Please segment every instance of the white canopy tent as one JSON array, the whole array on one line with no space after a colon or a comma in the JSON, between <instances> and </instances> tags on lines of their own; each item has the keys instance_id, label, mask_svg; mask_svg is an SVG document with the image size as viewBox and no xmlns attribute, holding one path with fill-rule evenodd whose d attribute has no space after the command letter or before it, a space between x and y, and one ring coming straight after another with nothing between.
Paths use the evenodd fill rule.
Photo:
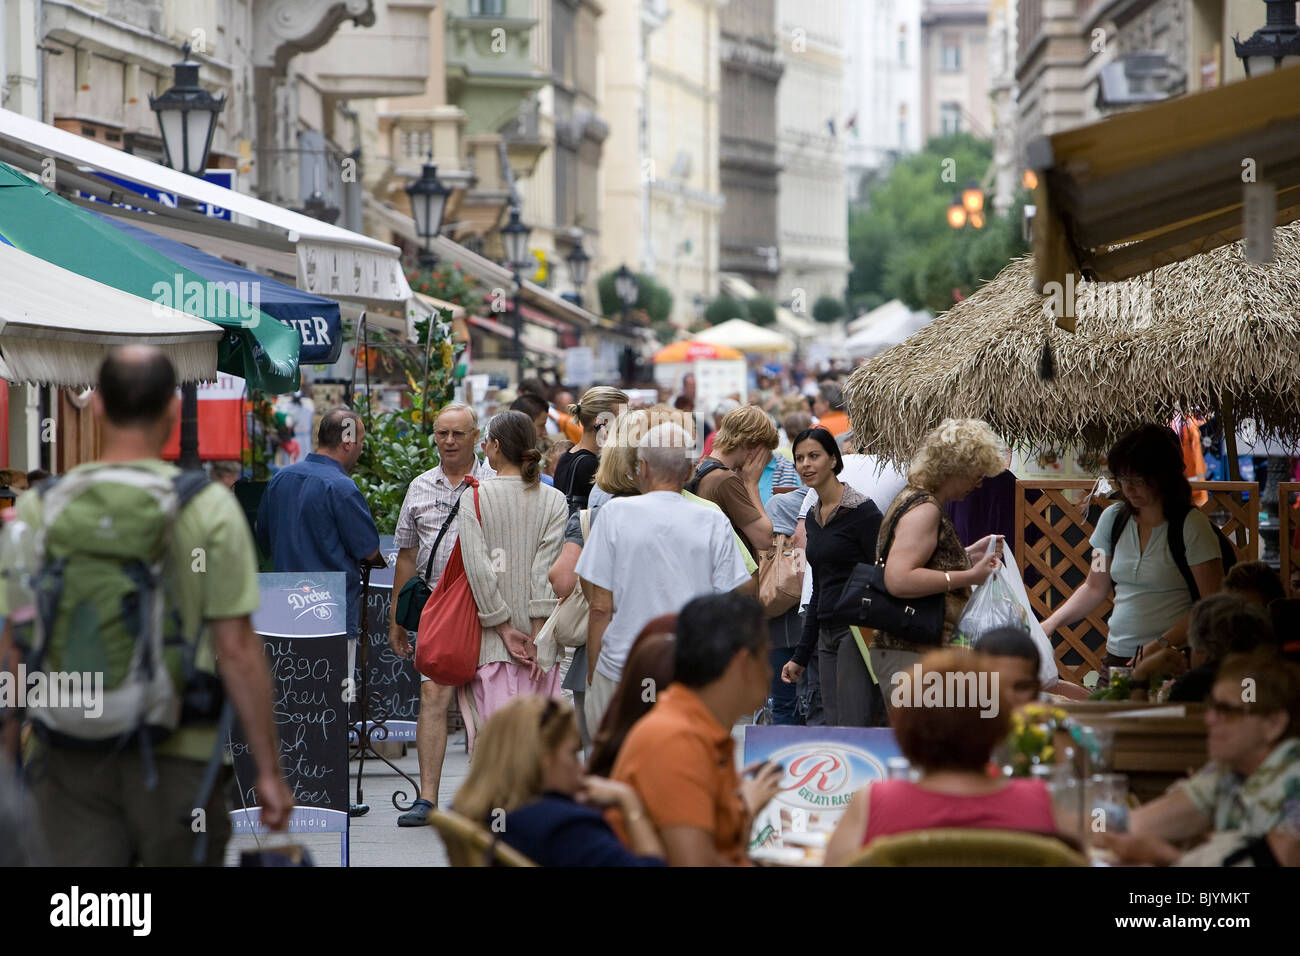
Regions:
<instances>
[{"instance_id":1,"label":"white canopy tent","mask_svg":"<svg viewBox=\"0 0 1300 956\"><path fill-rule=\"evenodd\" d=\"M0 242L0 376L10 381L77 387L93 385L99 365L110 346L145 343L161 347L170 357L182 382L216 379L218 344L225 333L220 326L89 279Z\"/></svg>"},{"instance_id":2,"label":"white canopy tent","mask_svg":"<svg viewBox=\"0 0 1300 956\"><path fill-rule=\"evenodd\" d=\"M825 328L811 319L801 318L790 309L778 303L775 309L776 327L800 342L816 340L825 334ZM761 293L739 275L732 273L722 273L719 277L720 290L732 298L743 301L759 297Z\"/></svg>"},{"instance_id":3,"label":"white canopy tent","mask_svg":"<svg viewBox=\"0 0 1300 956\"><path fill-rule=\"evenodd\" d=\"M898 300L894 300L849 323L851 335L842 344L843 351L849 359L867 358L896 345L931 322L933 318L928 312L911 310Z\"/></svg>"},{"instance_id":4,"label":"white canopy tent","mask_svg":"<svg viewBox=\"0 0 1300 956\"><path fill-rule=\"evenodd\" d=\"M232 256L231 241L247 235L249 254L237 257L259 262L258 247L270 239L273 247L293 250L298 288L317 295L388 307L404 307L411 297L397 247L186 174L8 110L0 109L0 159L39 174L47 171L43 161L51 157L77 167L72 185L99 198L164 213L141 218L133 214L133 221L144 228L159 227L169 235L217 255ZM232 223L167 208L96 175L102 173L146 185L171 194L231 211ZM122 211L105 204L99 211L112 214Z\"/></svg>"},{"instance_id":5,"label":"white canopy tent","mask_svg":"<svg viewBox=\"0 0 1300 956\"><path fill-rule=\"evenodd\" d=\"M792 351L793 344L786 335L760 327L743 319L736 318L724 322L697 335L693 335L693 340L713 345L724 345L748 354L777 354Z\"/></svg>"}]
</instances>

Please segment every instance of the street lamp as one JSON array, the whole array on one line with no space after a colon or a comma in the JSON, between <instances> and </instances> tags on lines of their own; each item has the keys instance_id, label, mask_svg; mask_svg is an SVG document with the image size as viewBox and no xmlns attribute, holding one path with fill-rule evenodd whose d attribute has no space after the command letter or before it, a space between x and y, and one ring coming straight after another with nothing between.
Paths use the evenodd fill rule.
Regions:
<instances>
[{"instance_id":1,"label":"street lamp","mask_svg":"<svg viewBox=\"0 0 1300 956\"><path fill-rule=\"evenodd\" d=\"M1264 0L1266 7L1266 24L1245 41L1233 38L1235 54L1243 63L1247 76L1259 76L1300 63L1300 32L1296 20L1296 0Z\"/></svg>"},{"instance_id":2,"label":"street lamp","mask_svg":"<svg viewBox=\"0 0 1300 956\"><path fill-rule=\"evenodd\" d=\"M984 204L984 194L975 181L971 179L961 193L954 196L953 203L948 207L947 214L948 224L955 229L960 229L967 225L975 229L981 229L985 223Z\"/></svg>"},{"instance_id":3,"label":"street lamp","mask_svg":"<svg viewBox=\"0 0 1300 956\"><path fill-rule=\"evenodd\" d=\"M615 274L614 285L616 295L623 306L623 322L627 323L627 315L636 303L639 297L639 284L636 275L623 263Z\"/></svg>"},{"instance_id":4,"label":"street lamp","mask_svg":"<svg viewBox=\"0 0 1300 956\"><path fill-rule=\"evenodd\" d=\"M182 61L173 65L173 85L160 96L149 96L150 108L156 113L163 142L166 165L192 176L202 176L206 166L218 115L223 110L226 100L225 95L216 98L199 84L199 64L190 60L191 47L188 41L182 48ZM190 382L182 385L182 406L179 465L182 469L193 470L200 468L197 416L197 384ZM178 206L183 204L178 196Z\"/></svg>"},{"instance_id":5,"label":"street lamp","mask_svg":"<svg viewBox=\"0 0 1300 956\"><path fill-rule=\"evenodd\" d=\"M571 280L575 287L575 293L578 305L582 305L582 290L587 280L591 258L583 246L583 235L581 229L575 229L573 233L574 245L565 260L570 272Z\"/></svg>"},{"instance_id":6,"label":"street lamp","mask_svg":"<svg viewBox=\"0 0 1300 956\"><path fill-rule=\"evenodd\" d=\"M520 220L520 207L516 204L511 209L509 222L501 230L507 261L512 268L515 286L513 326L515 355L517 367L517 377L520 383L523 379L523 351L521 337L521 300L522 282L521 271L527 264L526 259L529 235L532 230Z\"/></svg>"},{"instance_id":7,"label":"street lamp","mask_svg":"<svg viewBox=\"0 0 1300 956\"><path fill-rule=\"evenodd\" d=\"M431 239L439 234L448 200L453 190L437 177L437 165L431 162L423 164L421 176L406 187L416 231L424 239L424 247L419 256L419 266L423 269L432 269L438 260L429 247Z\"/></svg>"}]
</instances>

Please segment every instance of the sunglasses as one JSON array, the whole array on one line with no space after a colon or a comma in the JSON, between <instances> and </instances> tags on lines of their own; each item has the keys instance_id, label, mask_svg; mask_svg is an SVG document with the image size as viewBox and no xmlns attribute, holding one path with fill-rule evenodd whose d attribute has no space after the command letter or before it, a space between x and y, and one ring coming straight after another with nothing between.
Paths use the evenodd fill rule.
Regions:
<instances>
[{"instance_id":1,"label":"sunglasses","mask_svg":"<svg viewBox=\"0 0 1300 956\"><path fill-rule=\"evenodd\" d=\"M1146 479L1140 476L1130 475L1119 475L1114 477L1114 480L1118 485L1136 490L1140 490L1151 487L1151 483Z\"/></svg>"}]
</instances>

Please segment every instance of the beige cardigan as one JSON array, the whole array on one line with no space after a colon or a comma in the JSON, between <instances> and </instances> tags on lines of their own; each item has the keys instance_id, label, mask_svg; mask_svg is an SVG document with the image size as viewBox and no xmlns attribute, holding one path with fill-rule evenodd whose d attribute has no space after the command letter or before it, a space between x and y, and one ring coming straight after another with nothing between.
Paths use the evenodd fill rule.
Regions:
<instances>
[{"instance_id":1,"label":"beige cardigan","mask_svg":"<svg viewBox=\"0 0 1300 956\"><path fill-rule=\"evenodd\" d=\"M527 634L532 634L530 618L547 618L558 603L547 574L562 549L564 528L568 517L565 496L553 488L539 482L529 486L519 477L485 478L478 491L481 520L475 515L473 489L464 491L458 516L458 532L466 573L483 628L478 667L495 662L515 662L494 630L495 626L505 622Z\"/></svg>"}]
</instances>

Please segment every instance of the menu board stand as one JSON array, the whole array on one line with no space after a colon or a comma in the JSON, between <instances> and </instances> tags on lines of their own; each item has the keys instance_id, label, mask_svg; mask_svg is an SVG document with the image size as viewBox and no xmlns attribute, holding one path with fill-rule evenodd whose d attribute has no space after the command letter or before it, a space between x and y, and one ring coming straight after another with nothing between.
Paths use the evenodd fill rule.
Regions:
<instances>
[{"instance_id":1,"label":"menu board stand","mask_svg":"<svg viewBox=\"0 0 1300 956\"><path fill-rule=\"evenodd\" d=\"M359 612L360 617L359 692L350 703L355 703L355 718L349 728L350 757L358 760L355 802L350 812L355 816L365 815L370 809L363 799L363 777L367 754L390 767L406 783L391 794L391 802L397 810L408 811L420 794L419 783L386 756L375 749L373 743L388 740L413 740L415 735L414 721L392 720L390 729L390 713L385 709L378 693L371 691L369 657L369 646L372 638L368 625L372 589L371 568L362 565L362 596ZM391 589L392 575L391 558L383 544L391 542L391 538L381 538L381 552L386 564L379 572L383 579L376 586L376 590ZM380 627L387 622L387 614L380 614ZM418 701L418 683L414 690Z\"/></svg>"}]
</instances>

